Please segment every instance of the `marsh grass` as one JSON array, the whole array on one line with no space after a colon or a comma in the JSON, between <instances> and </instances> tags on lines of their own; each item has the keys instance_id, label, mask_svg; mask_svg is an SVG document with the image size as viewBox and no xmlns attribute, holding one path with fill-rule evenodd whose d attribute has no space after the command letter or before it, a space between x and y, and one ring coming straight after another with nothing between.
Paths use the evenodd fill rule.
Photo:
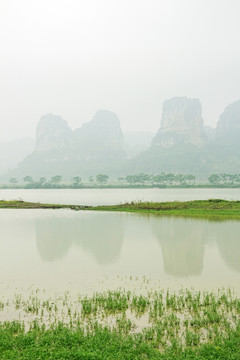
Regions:
<instances>
[{"instance_id":1,"label":"marsh grass","mask_svg":"<svg viewBox=\"0 0 240 360\"><path fill-rule=\"evenodd\" d=\"M230 201L219 199L210 199L208 200L180 201L162 202L143 202L141 201L126 203L118 205L110 205L93 207L89 208L91 210L106 211L135 212L145 214L168 215L207 218L210 220L240 219L240 201Z\"/></svg>"},{"instance_id":2,"label":"marsh grass","mask_svg":"<svg viewBox=\"0 0 240 360\"><path fill-rule=\"evenodd\" d=\"M62 296L44 299L37 289L25 298L17 293L12 301L0 301L0 316L7 312L15 314L15 318L10 321L2 321L0 327L0 359L30 359L29 354L35 359L155 359L174 359L178 358L201 359L223 359L228 357L217 357L225 348L226 354L231 350L231 359L238 359L240 346L240 300L230 291L206 292L183 290L176 293L160 291L152 291L145 295L123 290L96 293L91 296L80 296L72 297L68 292ZM201 352L215 351L215 357L202 357Z\"/></svg>"},{"instance_id":3,"label":"marsh grass","mask_svg":"<svg viewBox=\"0 0 240 360\"><path fill-rule=\"evenodd\" d=\"M206 218L214 220L235 219L240 219L240 201L230 201L219 199L211 199L207 200L203 200L187 201L183 202L179 201L165 202L144 202L140 201L115 205L93 206L70 205L50 204L33 203L20 200L6 201L0 200L0 208L25 209L71 209L76 211L85 210L104 211L135 212L144 214L167 215Z\"/></svg>"}]
</instances>

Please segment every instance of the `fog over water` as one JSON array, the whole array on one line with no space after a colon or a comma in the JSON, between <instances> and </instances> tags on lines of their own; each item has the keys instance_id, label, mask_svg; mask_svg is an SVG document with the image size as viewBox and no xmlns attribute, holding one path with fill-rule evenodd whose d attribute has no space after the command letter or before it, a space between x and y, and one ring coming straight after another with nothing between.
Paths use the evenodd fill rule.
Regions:
<instances>
[{"instance_id":1,"label":"fog over water","mask_svg":"<svg viewBox=\"0 0 240 360\"><path fill-rule=\"evenodd\" d=\"M34 136L37 123L42 114L51 113L60 114L73 129L90 120L98 109L109 109L118 114L123 131L144 130L155 132L159 129L163 101L174 96L187 96L200 99L203 107L203 116L205 123L215 126L219 116L227 105L239 98L240 66L240 48L237 40L240 29L239 17L240 5L239 0L129 0L114 1L108 0L41 0L1 0L0 5L0 43L1 47L0 68L0 94L1 98L0 117L1 121L0 142L27 136Z\"/></svg>"}]
</instances>

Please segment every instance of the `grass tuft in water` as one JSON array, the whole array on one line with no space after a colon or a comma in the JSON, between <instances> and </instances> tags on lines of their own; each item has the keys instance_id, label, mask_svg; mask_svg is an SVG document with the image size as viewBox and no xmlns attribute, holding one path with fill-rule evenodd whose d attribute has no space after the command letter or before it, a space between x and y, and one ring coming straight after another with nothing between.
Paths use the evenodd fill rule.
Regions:
<instances>
[{"instance_id":1,"label":"grass tuft in water","mask_svg":"<svg viewBox=\"0 0 240 360\"><path fill-rule=\"evenodd\" d=\"M0 317L8 311L15 310L16 320L0 322L0 359L99 359L169 359L225 359L240 360L240 300L230 291L206 292L183 290L176 293L157 291L151 292L146 295L120 290L96 293L89 297L78 296L74 299L68 292L61 297L42 299L40 292L33 293L27 298L17 294L13 300L8 302L0 301Z\"/></svg>"}]
</instances>

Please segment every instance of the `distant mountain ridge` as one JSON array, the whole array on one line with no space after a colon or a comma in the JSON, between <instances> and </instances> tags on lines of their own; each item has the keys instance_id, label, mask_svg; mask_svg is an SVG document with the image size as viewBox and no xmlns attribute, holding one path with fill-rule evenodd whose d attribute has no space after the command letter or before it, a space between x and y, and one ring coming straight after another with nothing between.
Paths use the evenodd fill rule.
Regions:
<instances>
[{"instance_id":1,"label":"distant mountain ridge","mask_svg":"<svg viewBox=\"0 0 240 360\"><path fill-rule=\"evenodd\" d=\"M49 176L53 176L57 174L63 174L66 178L70 178L79 174L82 176L89 176L104 172L116 173L118 169L124 162L126 158L123 141L123 134L120 126L120 122L116 114L110 111L104 110L98 110L92 120L87 123L83 124L81 128L75 130L71 130L66 121L60 116L52 114L47 114L41 117L37 126L36 135L36 149L21 162L16 170L9 173L10 176L23 177L26 173L34 177Z\"/></svg>"},{"instance_id":2,"label":"distant mountain ridge","mask_svg":"<svg viewBox=\"0 0 240 360\"><path fill-rule=\"evenodd\" d=\"M68 179L77 175L83 177L94 176L99 173L105 173L112 177L125 176L131 174L143 172L154 174L163 172L184 173L191 173L200 177L206 177L213 173L240 173L240 100L228 105L220 116L216 129L204 125L200 100L183 97L176 97L166 101L163 106L161 126L156 135L145 132L134 132L125 134L125 140L117 115L109 110L98 110L92 120L84 124L80 128L73 130L69 127L67 122L58 115L49 114L42 116L37 126L36 135L36 149L23 159L15 170L10 171L2 178L6 179L11 176L22 177L29 174L35 178L43 176L51 176L59 174Z\"/></svg>"},{"instance_id":3,"label":"distant mountain ridge","mask_svg":"<svg viewBox=\"0 0 240 360\"><path fill-rule=\"evenodd\" d=\"M209 127L204 127L201 112L201 105L199 100L180 97L178 98L173 98L164 103L163 110L163 114L161 127L153 140L151 147L128 162L125 166L124 172L128 173L130 171L133 173L145 172L153 174L162 172L185 173L191 173L201 178L205 178L211 174L216 173L240 173L240 100L228 105L219 119L216 130Z\"/></svg>"}]
</instances>

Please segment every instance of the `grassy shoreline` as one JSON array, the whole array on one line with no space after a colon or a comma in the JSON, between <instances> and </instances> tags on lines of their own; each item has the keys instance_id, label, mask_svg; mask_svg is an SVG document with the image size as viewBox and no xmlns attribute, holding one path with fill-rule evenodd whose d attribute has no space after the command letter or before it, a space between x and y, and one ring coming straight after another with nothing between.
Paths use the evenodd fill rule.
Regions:
<instances>
[{"instance_id":1,"label":"grassy shoreline","mask_svg":"<svg viewBox=\"0 0 240 360\"><path fill-rule=\"evenodd\" d=\"M105 211L128 212L133 212L145 214L170 215L178 216L201 217L208 217L215 216L221 218L233 218L240 219L240 201L230 201L218 199L211 199L207 200L203 200L187 201L183 202L179 201L156 203L158 202L134 202L116 205L89 206L73 205L49 204L26 202L20 200L6 201L0 200L0 208L25 209L70 209L78 211L83 210Z\"/></svg>"}]
</instances>

